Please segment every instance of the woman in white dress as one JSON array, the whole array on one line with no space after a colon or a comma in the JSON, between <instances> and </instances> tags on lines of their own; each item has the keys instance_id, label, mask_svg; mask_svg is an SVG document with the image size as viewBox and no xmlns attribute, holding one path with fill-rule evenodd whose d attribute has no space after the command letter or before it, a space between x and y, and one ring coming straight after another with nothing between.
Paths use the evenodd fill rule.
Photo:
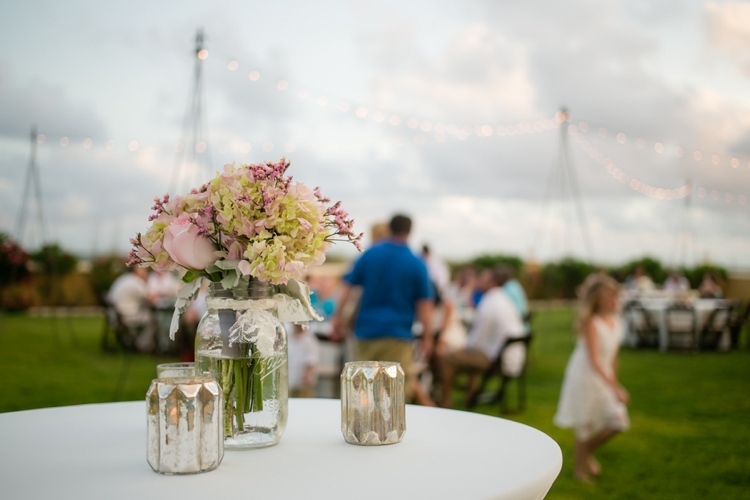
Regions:
<instances>
[{"instance_id":1,"label":"woman in white dress","mask_svg":"<svg viewBox=\"0 0 750 500\"><path fill-rule=\"evenodd\" d=\"M579 333L577 342L566 369L557 411L554 420L555 425L564 428L574 428L576 437L575 452L575 477L582 481L591 481L591 475L597 476L602 470L592 454L595 450L615 435L630 428L626 406L629 401L628 393L617 381L617 357L624 330L622 320L618 312L618 294L619 286L615 280L603 274L596 274L588 277L579 291L580 305L576 326Z\"/></svg>"}]
</instances>

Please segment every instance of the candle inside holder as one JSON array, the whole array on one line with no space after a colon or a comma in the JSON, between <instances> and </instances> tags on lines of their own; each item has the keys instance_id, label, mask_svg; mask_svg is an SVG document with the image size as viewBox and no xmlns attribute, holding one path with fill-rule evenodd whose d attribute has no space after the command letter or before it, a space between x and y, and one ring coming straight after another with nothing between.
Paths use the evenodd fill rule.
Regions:
<instances>
[{"instance_id":1,"label":"candle inside holder","mask_svg":"<svg viewBox=\"0 0 750 500\"><path fill-rule=\"evenodd\" d=\"M165 363L157 365L156 369L157 371L157 378L161 379L163 378L186 377L192 377L196 375L195 366L195 362L176 362L174 363Z\"/></svg>"},{"instance_id":2,"label":"candle inside holder","mask_svg":"<svg viewBox=\"0 0 750 500\"><path fill-rule=\"evenodd\" d=\"M342 432L346 441L351 444L364 445L375 445L394 444L400 442L406 429L405 418L405 376L401 365L395 362L375 361L347 362L341 376L341 386Z\"/></svg>"},{"instance_id":3,"label":"candle inside holder","mask_svg":"<svg viewBox=\"0 0 750 500\"><path fill-rule=\"evenodd\" d=\"M221 463L224 454L222 390L216 380L210 377L159 378L153 381L146 395L147 409L147 460L155 472L166 474L191 474L213 470Z\"/></svg>"}]
</instances>

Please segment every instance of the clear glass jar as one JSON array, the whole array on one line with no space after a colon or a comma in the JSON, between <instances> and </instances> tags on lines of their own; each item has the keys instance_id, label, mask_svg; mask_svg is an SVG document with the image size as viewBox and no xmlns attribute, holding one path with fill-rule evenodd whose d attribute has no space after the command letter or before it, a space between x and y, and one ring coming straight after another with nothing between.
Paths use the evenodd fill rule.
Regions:
<instances>
[{"instance_id":1,"label":"clear glass jar","mask_svg":"<svg viewBox=\"0 0 750 500\"><path fill-rule=\"evenodd\" d=\"M274 309L269 309L261 313L263 324L253 324L259 316L251 312L258 310L253 302L268 299L270 288L267 282L251 281L249 287L224 290L219 283L212 283L207 300L207 311L197 327L195 361L197 374L210 374L219 382L224 393L224 432L226 449L244 449L268 447L278 443L285 429L287 419L288 397L287 339L285 330ZM274 347L259 348L257 336L251 339L253 331L259 331L262 327L270 331ZM241 325L246 333L240 341L230 341L231 329ZM225 299L220 302L212 299Z\"/></svg>"}]
</instances>

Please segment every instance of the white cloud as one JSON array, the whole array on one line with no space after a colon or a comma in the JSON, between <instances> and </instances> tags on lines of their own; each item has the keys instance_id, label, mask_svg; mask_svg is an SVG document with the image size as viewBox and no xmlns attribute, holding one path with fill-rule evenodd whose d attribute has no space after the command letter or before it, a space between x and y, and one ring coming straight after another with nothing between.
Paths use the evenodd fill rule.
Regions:
<instances>
[{"instance_id":1,"label":"white cloud","mask_svg":"<svg viewBox=\"0 0 750 500\"><path fill-rule=\"evenodd\" d=\"M719 3L711 1L703 3L703 17L705 34L711 46L729 57L746 75L750 77L750 4L743 2L727 2Z\"/></svg>"}]
</instances>

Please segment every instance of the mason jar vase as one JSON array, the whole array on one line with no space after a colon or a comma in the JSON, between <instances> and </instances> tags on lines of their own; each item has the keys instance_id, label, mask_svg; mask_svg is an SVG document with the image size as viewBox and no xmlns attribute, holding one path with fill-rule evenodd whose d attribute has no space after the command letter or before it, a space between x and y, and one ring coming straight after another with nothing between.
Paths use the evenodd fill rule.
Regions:
<instances>
[{"instance_id":1,"label":"mason jar vase","mask_svg":"<svg viewBox=\"0 0 750 500\"><path fill-rule=\"evenodd\" d=\"M288 398L287 336L283 325L278 319L275 309L255 307L269 302L270 288L268 283L252 280L248 286L224 290L219 283L212 283L207 298L207 311L199 323L196 334L195 364L197 373L213 376L220 384L224 394L224 415L223 428L225 449L248 449L272 446L278 443L285 429L287 420ZM266 348L259 347L258 334L263 328L265 332ZM244 333L238 340L236 331L239 325Z\"/></svg>"}]
</instances>

